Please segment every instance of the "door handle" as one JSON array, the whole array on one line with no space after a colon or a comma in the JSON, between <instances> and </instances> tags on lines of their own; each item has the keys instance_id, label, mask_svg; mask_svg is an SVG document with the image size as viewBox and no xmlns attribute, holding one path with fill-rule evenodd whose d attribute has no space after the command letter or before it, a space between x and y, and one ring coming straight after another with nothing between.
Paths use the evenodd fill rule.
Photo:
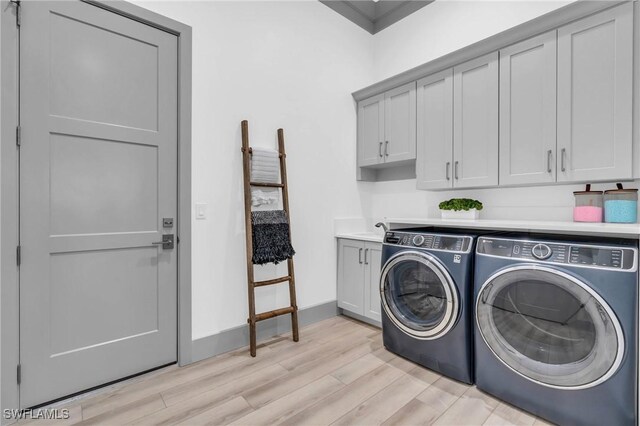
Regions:
<instances>
[{"instance_id":1,"label":"door handle","mask_svg":"<svg viewBox=\"0 0 640 426\"><path fill-rule=\"evenodd\" d=\"M174 247L174 234L163 234L162 237L162 241L156 242L152 242L152 245L161 245L163 249L173 249Z\"/></svg>"},{"instance_id":2,"label":"door handle","mask_svg":"<svg viewBox=\"0 0 640 426\"><path fill-rule=\"evenodd\" d=\"M552 158L552 150L548 150L547 155L547 172L550 173L552 172L551 160Z\"/></svg>"},{"instance_id":3,"label":"door handle","mask_svg":"<svg viewBox=\"0 0 640 426\"><path fill-rule=\"evenodd\" d=\"M566 171L565 161L566 155L566 148L562 148L561 151L561 171L564 172Z\"/></svg>"},{"instance_id":4,"label":"door handle","mask_svg":"<svg viewBox=\"0 0 640 426\"><path fill-rule=\"evenodd\" d=\"M446 165L446 179L447 181L450 180L450 167L451 163L449 162L447 162Z\"/></svg>"},{"instance_id":5,"label":"door handle","mask_svg":"<svg viewBox=\"0 0 640 426\"><path fill-rule=\"evenodd\" d=\"M361 248L359 248L359 264L362 264L363 263L362 258L362 253L363 249Z\"/></svg>"},{"instance_id":6,"label":"door handle","mask_svg":"<svg viewBox=\"0 0 640 426\"><path fill-rule=\"evenodd\" d=\"M367 265L368 265L368 260L367 260L369 249L367 249L369 248L365 249L364 256L364 264Z\"/></svg>"},{"instance_id":7,"label":"door handle","mask_svg":"<svg viewBox=\"0 0 640 426\"><path fill-rule=\"evenodd\" d=\"M388 153L388 147L389 141L385 141L385 153L384 151L385 156L386 156L390 155Z\"/></svg>"},{"instance_id":8,"label":"door handle","mask_svg":"<svg viewBox=\"0 0 640 426\"><path fill-rule=\"evenodd\" d=\"M382 150L383 142L380 142L379 145L379 157L383 157Z\"/></svg>"},{"instance_id":9,"label":"door handle","mask_svg":"<svg viewBox=\"0 0 640 426\"><path fill-rule=\"evenodd\" d=\"M459 178L458 169L459 171L459 161L455 161L454 166L454 176L457 181Z\"/></svg>"}]
</instances>

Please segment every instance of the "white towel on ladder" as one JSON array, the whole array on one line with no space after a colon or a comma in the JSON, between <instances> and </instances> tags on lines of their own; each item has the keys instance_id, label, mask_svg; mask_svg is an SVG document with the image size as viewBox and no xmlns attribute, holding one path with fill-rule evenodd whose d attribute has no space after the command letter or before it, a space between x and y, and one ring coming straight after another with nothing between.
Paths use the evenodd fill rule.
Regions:
<instances>
[{"instance_id":1,"label":"white towel on ladder","mask_svg":"<svg viewBox=\"0 0 640 426\"><path fill-rule=\"evenodd\" d=\"M251 182L275 183L279 183L280 178L279 161L279 152L272 149L253 147L252 149L251 166Z\"/></svg>"},{"instance_id":2,"label":"white towel on ladder","mask_svg":"<svg viewBox=\"0 0 640 426\"><path fill-rule=\"evenodd\" d=\"M263 205L269 205L278 203L280 198L280 190L277 188L270 188L264 189L252 188L252 206L256 207Z\"/></svg>"}]
</instances>

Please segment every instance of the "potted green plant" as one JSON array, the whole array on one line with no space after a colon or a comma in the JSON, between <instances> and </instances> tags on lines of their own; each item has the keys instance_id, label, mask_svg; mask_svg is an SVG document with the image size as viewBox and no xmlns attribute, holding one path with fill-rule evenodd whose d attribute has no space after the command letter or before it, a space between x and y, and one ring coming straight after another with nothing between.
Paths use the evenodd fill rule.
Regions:
<instances>
[{"instance_id":1,"label":"potted green plant","mask_svg":"<svg viewBox=\"0 0 640 426\"><path fill-rule=\"evenodd\" d=\"M444 201L439 204L442 219L478 219L479 215L479 211L483 209L483 204L477 200L465 198L454 198L449 200Z\"/></svg>"}]
</instances>

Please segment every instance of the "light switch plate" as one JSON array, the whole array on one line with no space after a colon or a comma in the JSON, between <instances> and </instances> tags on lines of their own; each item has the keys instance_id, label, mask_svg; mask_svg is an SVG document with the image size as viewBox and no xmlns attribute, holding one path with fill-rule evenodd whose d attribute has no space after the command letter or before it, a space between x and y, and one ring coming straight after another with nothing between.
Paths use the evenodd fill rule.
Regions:
<instances>
[{"instance_id":1,"label":"light switch plate","mask_svg":"<svg viewBox=\"0 0 640 426\"><path fill-rule=\"evenodd\" d=\"M207 204L205 203L196 203L195 207L196 213L196 219L199 220L203 220L207 218Z\"/></svg>"}]
</instances>

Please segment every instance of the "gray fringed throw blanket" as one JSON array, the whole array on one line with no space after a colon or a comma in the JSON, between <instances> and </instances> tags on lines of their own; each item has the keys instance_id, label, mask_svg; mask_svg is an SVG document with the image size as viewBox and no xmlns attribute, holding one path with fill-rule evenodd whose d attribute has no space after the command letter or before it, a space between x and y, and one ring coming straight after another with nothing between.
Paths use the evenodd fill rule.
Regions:
<instances>
[{"instance_id":1,"label":"gray fringed throw blanket","mask_svg":"<svg viewBox=\"0 0 640 426\"><path fill-rule=\"evenodd\" d=\"M260 264L272 263L277 264L282 261L291 258L295 253L289 237L289 226L287 216L284 210L270 210L268 211L253 211L251 214L253 233L252 237L253 243L253 256L252 260L253 264Z\"/></svg>"}]
</instances>

